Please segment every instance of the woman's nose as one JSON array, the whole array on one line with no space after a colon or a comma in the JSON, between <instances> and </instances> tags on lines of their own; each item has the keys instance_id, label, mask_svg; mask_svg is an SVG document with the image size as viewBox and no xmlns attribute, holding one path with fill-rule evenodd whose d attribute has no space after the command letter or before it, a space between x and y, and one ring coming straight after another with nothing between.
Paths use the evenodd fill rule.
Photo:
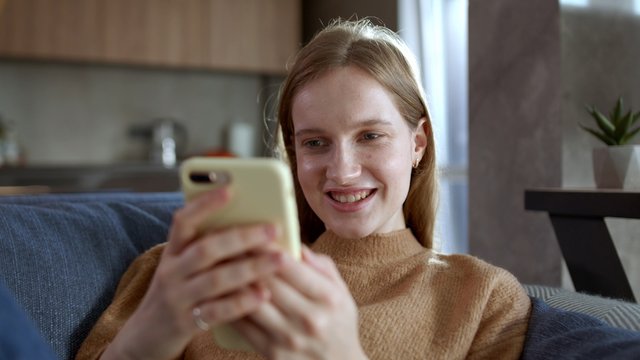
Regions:
<instances>
[{"instance_id":1,"label":"woman's nose","mask_svg":"<svg viewBox=\"0 0 640 360\"><path fill-rule=\"evenodd\" d=\"M334 150L330 162L327 167L326 175L328 179L340 185L345 185L350 183L361 175L361 165L356 152L348 147L344 146L334 148Z\"/></svg>"}]
</instances>

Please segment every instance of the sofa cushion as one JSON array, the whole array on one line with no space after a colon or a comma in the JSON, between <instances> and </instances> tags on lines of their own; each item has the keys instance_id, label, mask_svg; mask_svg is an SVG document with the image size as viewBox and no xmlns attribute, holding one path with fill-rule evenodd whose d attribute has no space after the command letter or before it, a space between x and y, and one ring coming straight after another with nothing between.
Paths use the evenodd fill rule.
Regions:
<instances>
[{"instance_id":1,"label":"sofa cushion","mask_svg":"<svg viewBox=\"0 0 640 360\"><path fill-rule=\"evenodd\" d=\"M0 325L0 359L30 359L47 360L56 359L49 345L45 343L36 327L24 312L22 308L15 300L14 295L9 292L0 279Z\"/></svg>"},{"instance_id":2,"label":"sofa cushion","mask_svg":"<svg viewBox=\"0 0 640 360\"><path fill-rule=\"evenodd\" d=\"M626 302L621 300L605 298L600 296L584 294L561 288L536 285L525 285L524 287L529 295L537 298L554 308L563 310L583 313L592 316L618 328L640 331L640 305L635 303Z\"/></svg>"},{"instance_id":3,"label":"sofa cushion","mask_svg":"<svg viewBox=\"0 0 640 360\"><path fill-rule=\"evenodd\" d=\"M147 249L165 240L173 211L183 203L182 195L178 193L150 193L140 194L118 193L101 193L97 194L74 194L0 198L0 276L35 323L58 356L63 359L72 358L86 335L100 315L109 304L121 275L135 257Z\"/></svg>"},{"instance_id":4,"label":"sofa cushion","mask_svg":"<svg viewBox=\"0 0 640 360\"><path fill-rule=\"evenodd\" d=\"M541 360L552 359L556 360L585 359L636 359L640 353L640 332L610 326L606 322L579 312L567 311L551 307L539 298L531 297L532 305L531 316L521 359L526 360Z\"/></svg>"}]
</instances>

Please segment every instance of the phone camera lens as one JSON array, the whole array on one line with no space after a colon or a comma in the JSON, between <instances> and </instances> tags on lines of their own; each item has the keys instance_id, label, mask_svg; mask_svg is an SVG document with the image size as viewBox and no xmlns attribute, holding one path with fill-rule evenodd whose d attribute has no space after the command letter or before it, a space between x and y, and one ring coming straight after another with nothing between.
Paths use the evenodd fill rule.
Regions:
<instances>
[{"instance_id":1,"label":"phone camera lens","mask_svg":"<svg viewBox=\"0 0 640 360\"><path fill-rule=\"evenodd\" d=\"M192 182L197 183L215 183L217 177L214 171L209 173L191 173L189 177Z\"/></svg>"}]
</instances>

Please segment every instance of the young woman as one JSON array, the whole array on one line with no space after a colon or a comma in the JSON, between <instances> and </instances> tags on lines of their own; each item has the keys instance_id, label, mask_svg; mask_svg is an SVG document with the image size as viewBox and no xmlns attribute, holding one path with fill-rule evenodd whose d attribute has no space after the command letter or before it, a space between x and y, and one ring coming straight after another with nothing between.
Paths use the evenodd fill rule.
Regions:
<instances>
[{"instance_id":1,"label":"young woman","mask_svg":"<svg viewBox=\"0 0 640 360\"><path fill-rule=\"evenodd\" d=\"M282 154L290 164L295 180L302 234L311 249L304 249L301 262L292 260L273 244L279 230L270 224L234 228L205 234L196 233L197 224L208 214L220 208L232 195L223 189L201 196L176 213L167 243L151 249L134 262L121 281L114 300L82 346L77 358L194 359L262 359L399 359L520 358L530 312L530 300L512 274L466 255L442 255L431 249L436 203L435 153L430 118L411 55L395 33L366 21L332 23L299 52L281 89L278 117ZM256 354L218 349L209 332L201 330L220 323L231 323L256 348Z\"/></svg>"}]
</instances>

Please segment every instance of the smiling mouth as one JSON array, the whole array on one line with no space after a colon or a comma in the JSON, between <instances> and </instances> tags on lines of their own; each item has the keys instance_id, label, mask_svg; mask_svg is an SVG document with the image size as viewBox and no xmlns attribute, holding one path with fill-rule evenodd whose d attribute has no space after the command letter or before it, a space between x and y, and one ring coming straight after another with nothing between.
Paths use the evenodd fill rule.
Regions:
<instances>
[{"instance_id":1,"label":"smiling mouth","mask_svg":"<svg viewBox=\"0 0 640 360\"><path fill-rule=\"evenodd\" d=\"M340 203L354 203L360 201L369 197L374 191L372 188L368 190L364 190L356 192L347 193L341 192L328 192L329 197L336 201Z\"/></svg>"}]
</instances>

